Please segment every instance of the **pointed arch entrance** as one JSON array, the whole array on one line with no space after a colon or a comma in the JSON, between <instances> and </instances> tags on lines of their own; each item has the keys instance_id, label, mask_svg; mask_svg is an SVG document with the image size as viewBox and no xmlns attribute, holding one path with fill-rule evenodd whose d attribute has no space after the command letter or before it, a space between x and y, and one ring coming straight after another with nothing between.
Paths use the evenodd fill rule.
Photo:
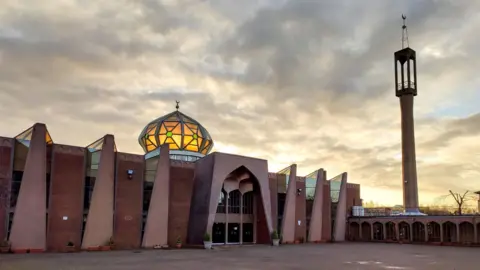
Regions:
<instances>
[{"instance_id":1,"label":"pointed arch entrance","mask_svg":"<svg viewBox=\"0 0 480 270\"><path fill-rule=\"evenodd\" d=\"M385 232L386 237L385 241L386 240L396 241L397 240L397 236L395 223L394 223L391 221L390 221L385 224L386 234Z\"/></svg>"},{"instance_id":2,"label":"pointed arch entrance","mask_svg":"<svg viewBox=\"0 0 480 270\"><path fill-rule=\"evenodd\" d=\"M379 222L375 222L373 225L373 240L379 241L383 241L384 239L384 231L383 224Z\"/></svg>"},{"instance_id":3,"label":"pointed arch entrance","mask_svg":"<svg viewBox=\"0 0 480 270\"><path fill-rule=\"evenodd\" d=\"M242 222L238 222L243 226L245 222L243 219L249 215L253 217L253 239L254 243L266 244L271 242L271 234L273 230L272 221L272 211L268 171L268 162L265 160L245 157L241 156L215 152L199 160L195 163L195 173L190 210L187 243L194 245L202 244L205 233L213 235L214 223L221 223L220 216L224 215L224 224L230 223L233 213L227 217L226 213L216 213L220 206L219 201L223 190L225 198L224 200L225 212L229 210L229 205L234 205L228 198L232 191L238 190L242 195L242 202L237 208L242 210L241 214ZM252 209L245 199L249 196L253 196ZM224 225L225 231L225 235L228 230L228 225ZM252 211L254 214L249 214L243 211ZM248 228L244 230L240 226L236 229L246 231ZM247 239L251 236L245 232ZM242 232L241 236L243 241L244 232ZM247 195L251 191L253 195Z\"/></svg>"},{"instance_id":4,"label":"pointed arch entrance","mask_svg":"<svg viewBox=\"0 0 480 270\"><path fill-rule=\"evenodd\" d=\"M370 223L365 221L366 222L361 223L361 228L362 240L365 241L371 241L372 239L372 235L371 233L372 231Z\"/></svg>"},{"instance_id":5,"label":"pointed arch entrance","mask_svg":"<svg viewBox=\"0 0 480 270\"><path fill-rule=\"evenodd\" d=\"M410 238L411 233L410 230L410 226L407 222L403 221L398 224L399 236L399 240L402 241L410 241L411 237Z\"/></svg>"},{"instance_id":6,"label":"pointed arch entrance","mask_svg":"<svg viewBox=\"0 0 480 270\"><path fill-rule=\"evenodd\" d=\"M356 241L360 240L360 231L361 229L359 223L355 222L351 222L349 228L349 237L350 241Z\"/></svg>"},{"instance_id":7,"label":"pointed arch entrance","mask_svg":"<svg viewBox=\"0 0 480 270\"><path fill-rule=\"evenodd\" d=\"M457 242L457 233L456 224L453 223L449 221L446 222L442 224L443 230L443 242Z\"/></svg>"},{"instance_id":8,"label":"pointed arch entrance","mask_svg":"<svg viewBox=\"0 0 480 270\"><path fill-rule=\"evenodd\" d=\"M480 222L476 224L477 230L477 243L479 243L480 245Z\"/></svg>"},{"instance_id":9,"label":"pointed arch entrance","mask_svg":"<svg viewBox=\"0 0 480 270\"><path fill-rule=\"evenodd\" d=\"M252 173L244 166L241 166L228 174L223 183L220 194L214 221L212 228L212 240L213 244L248 244L255 243L256 231L257 227L256 222L257 207L259 195L258 181Z\"/></svg>"}]
</instances>

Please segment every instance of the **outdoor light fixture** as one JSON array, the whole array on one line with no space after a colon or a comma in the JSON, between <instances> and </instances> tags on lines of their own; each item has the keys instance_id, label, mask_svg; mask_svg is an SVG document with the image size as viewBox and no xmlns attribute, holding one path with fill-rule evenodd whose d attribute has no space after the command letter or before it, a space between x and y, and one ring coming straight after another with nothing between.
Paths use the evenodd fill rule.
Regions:
<instances>
[{"instance_id":1,"label":"outdoor light fixture","mask_svg":"<svg viewBox=\"0 0 480 270\"><path fill-rule=\"evenodd\" d=\"M300 195L302 191L301 187L300 189L299 187L297 190L297 195Z\"/></svg>"},{"instance_id":2,"label":"outdoor light fixture","mask_svg":"<svg viewBox=\"0 0 480 270\"><path fill-rule=\"evenodd\" d=\"M132 180L130 179L132 179L134 174L134 170L128 169L130 170L127 170L128 179Z\"/></svg>"}]
</instances>

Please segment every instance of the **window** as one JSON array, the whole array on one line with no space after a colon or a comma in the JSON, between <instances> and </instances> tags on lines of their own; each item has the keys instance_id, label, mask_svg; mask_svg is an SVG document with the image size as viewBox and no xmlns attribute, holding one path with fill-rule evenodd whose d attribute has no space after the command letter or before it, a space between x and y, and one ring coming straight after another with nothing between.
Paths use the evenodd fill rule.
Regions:
<instances>
[{"instance_id":1,"label":"window","mask_svg":"<svg viewBox=\"0 0 480 270\"><path fill-rule=\"evenodd\" d=\"M84 192L84 210L88 210L89 209L95 183L96 178L94 177L87 176L85 179Z\"/></svg>"},{"instance_id":2,"label":"window","mask_svg":"<svg viewBox=\"0 0 480 270\"><path fill-rule=\"evenodd\" d=\"M145 229L145 227L147 218L147 214L145 211L142 215L142 227L141 238L142 240L144 235Z\"/></svg>"},{"instance_id":3,"label":"window","mask_svg":"<svg viewBox=\"0 0 480 270\"><path fill-rule=\"evenodd\" d=\"M241 194L239 190L235 190L231 192L230 193L228 199L228 212L230 213L239 214L240 212L240 198Z\"/></svg>"},{"instance_id":4,"label":"window","mask_svg":"<svg viewBox=\"0 0 480 270\"><path fill-rule=\"evenodd\" d=\"M23 171L13 171L12 178L11 187L10 206L12 208L14 208L16 205L20 189L23 176Z\"/></svg>"},{"instance_id":5,"label":"window","mask_svg":"<svg viewBox=\"0 0 480 270\"><path fill-rule=\"evenodd\" d=\"M154 157L146 160L145 172L143 188L143 216L147 216L148 211L151 198L153 190L156 173L158 163L159 159L158 157Z\"/></svg>"},{"instance_id":6,"label":"window","mask_svg":"<svg viewBox=\"0 0 480 270\"><path fill-rule=\"evenodd\" d=\"M220 193L220 194L217 207L217 213L226 213L225 202L225 192L222 190Z\"/></svg>"},{"instance_id":7,"label":"window","mask_svg":"<svg viewBox=\"0 0 480 270\"><path fill-rule=\"evenodd\" d=\"M82 240L80 241L83 241L83 238L86 226L87 218L88 214L86 213L83 214L82 227L81 238Z\"/></svg>"},{"instance_id":8,"label":"window","mask_svg":"<svg viewBox=\"0 0 480 270\"><path fill-rule=\"evenodd\" d=\"M330 190L331 202L333 203L337 203L339 199L339 195L341 186L342 176L344 174L341 174L333 178L329 181L330 183Z\"/></svg>"},{"instance_id":9,"label":"window","mask_svg":"<svg viewBox=\"0 0 480 270\"><path fill-rule=\"evenodd\" d=\"M12 226L14 213L13 212L9 212L8 228L6 229L8 230L7 233L7 237L9 238Z\"/></svg>"},{"instance_id":10,"label":"window","mask_svg":"<svg viewBox=\"0 0 480 270\"><path fill-rule=\"evenodd\" d=\"M97 151L90 154L91 156L91 160L90 169L93 170L98 170L100 161L101 151Z\"/></svg>"},{"instance_id":11,"label":"window","mask_svg":"<svg viewBox=\"0 0 480 270\"><path fill-rule=\"evenodd\" d=\"M145 181L144 183L143 198L143 211L145 214L146 215L148 213L149 207L150 202L153 190L154 182L149 182Z\"/></svg>"},{"instance_id":12,"label":"window","mask_svg":"<svg viewBox=\"0 0 480 270\"><path fill-rule=\"evenodd\" d=\"M277 231L281 231L281 227L284 211L285 204L286 198L286 194L284 193L279 193L277 199L277 218L278 216L277 225Z\"/></svg>"},{"instance_id":13,"label":"window","mask_svg":"<svg viewBox=\"0 0 480 270\"><path fill-rule=\"evenodd\" d=\"M242 212L244 214L253 214L254 194L253 192L248 192L243 195L243 199Z\"/></svg>"},{"instance_id":14,"label":"window","mask_svg":"<svg viewBox=\"0 0 480 270\"><path fill-rule=\"evenodd\" d=\"M305 179L305 183L306 199L309 200L313 200L315 196L315 192L316 184L317 179L312 177L308 177Z\"/></svg>"}]
</instances>

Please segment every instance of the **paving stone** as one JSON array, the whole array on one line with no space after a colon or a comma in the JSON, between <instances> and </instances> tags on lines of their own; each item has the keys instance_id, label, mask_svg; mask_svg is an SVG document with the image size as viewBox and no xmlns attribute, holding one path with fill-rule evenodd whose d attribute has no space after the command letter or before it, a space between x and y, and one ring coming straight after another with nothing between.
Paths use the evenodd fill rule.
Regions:
<instances>
[{"instance_id":1,"label":"paving stone","mask_svg":"<svg viewBox=\"0 0 480 270\"><path fill-rule=\"evenodd\" d=\"M343 269L371 269L426 270L479 269L480 261L480 248L430 246L369 243L340 243L342 244L294 245L288 245L277 247L259 245L254 246L205 250L198 249L125 251L45 254L22 254L0 255L0 270L94 270L189 269L201 270L206 269L216 270L235 269L247 270L260 269L264 270L275 269Z\"/></svg>"}]
</instances>

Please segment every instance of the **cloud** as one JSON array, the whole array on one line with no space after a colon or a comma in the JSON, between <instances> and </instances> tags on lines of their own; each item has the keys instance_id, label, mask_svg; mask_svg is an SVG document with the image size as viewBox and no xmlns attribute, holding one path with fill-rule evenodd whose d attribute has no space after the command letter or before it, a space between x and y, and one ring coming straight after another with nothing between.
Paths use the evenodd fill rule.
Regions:
<instances>
[{"instance_id":1,"label":"cloud","mask_svg":"<svg viewBox=\"0 0 480 270\"><path fill-rule=\"evenodd\" d=\"M445 1L371 1L367 3L350 0L332 2L318 1L180 1L128 0L88 3L58 0L40 4L0 3L0 113L5 116L0 121L0 135L14 136L35 122L46 122L54 141L65 144L86 145L107 133L114 134L120 151L141 153L136 137L149 121L174 110L174 100L180 100L181 111L200 121L214 138L217 150L269 159L271 171L278 170L294 162L298 164L300 174L306 174L323 166L331 177L343 171L348 171L351 182L361 183L366 191L381 188L395 193L401 188L401 153L399 105L393 89L393 52L401 48L401 13L407 13L410 45L418 52L418 95L415 100L416 136L420 201L427 202L449 190L479 189L480 178L479 117L475 104L479 97L476 93L480 82L476 73L480 66L478 57L480 18L476 15L480 9L478 3ZM363 192L365 200L377 200L387 203L401 203L401 197L382 197L375 193Z\"/></svg>"}]
</instances>

